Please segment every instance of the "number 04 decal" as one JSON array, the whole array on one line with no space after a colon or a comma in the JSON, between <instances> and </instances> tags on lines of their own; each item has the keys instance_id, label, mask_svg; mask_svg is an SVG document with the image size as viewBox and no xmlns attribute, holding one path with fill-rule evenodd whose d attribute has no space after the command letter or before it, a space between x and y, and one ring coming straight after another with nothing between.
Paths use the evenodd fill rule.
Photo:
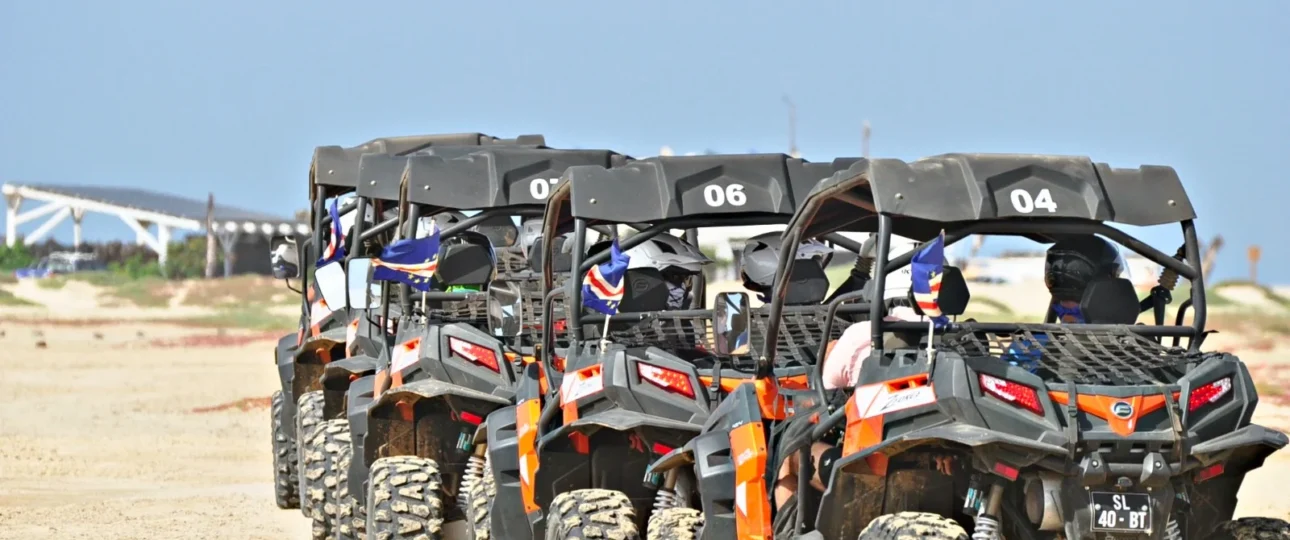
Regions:
<instances>
[{"instance_id":1,"label":"number 04 decal","mask_svg":"<svg viewBox=\"0 0 1290 540\"><path fill-rule=\"evenodd\" d=\"M737 184L731 184L724 187L714 184L705 187L703 193L705 203L712 207L719 207L728 204L734 206L744 206L747 202L747 198L744 192L744 186Z\"/></svg>"},{"instance_id":2,"label":"number 04 decal","mask_svg":"<svg viewBox=\"0 0 1290 540\"><path fill-rule=\"evenodd\" d=\"M1024 214L1028 214L1034 212L1036 208L1045 209L1050 213L1056 212L1057 207L1052 198L1049 189L1043 188L1037 194L1033 196L1027 191L1023 189L1016 189L1011 192L1010 197L1012 205L1017 212Z\"/></svg>"}]
</instances>

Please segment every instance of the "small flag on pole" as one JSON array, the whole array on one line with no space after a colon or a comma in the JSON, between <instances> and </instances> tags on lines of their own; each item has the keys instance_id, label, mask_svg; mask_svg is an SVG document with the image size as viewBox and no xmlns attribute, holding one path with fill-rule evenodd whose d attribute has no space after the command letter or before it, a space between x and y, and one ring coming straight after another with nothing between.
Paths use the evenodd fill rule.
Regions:
<instances>
[{"instance_id":1,"label":"small flag on pole","mask_svg":"<svg viewBox=\"0 0 1290 540\"><path fill-rule=\"evenodd\" d=\"M343 245L344 237L341 229L337 201L334 197L331 201L328 209L331 221L331 225L327 245L320 258L317 262L317 267L321 267L332 262L336 262L342 260L346 257L346 251Z\"/></svg>"},{"instance_id":2,"label":"small flag on pole","mask_svg":"<svg viewBox=\"0 0 1290 540\"><path fill-rule=\"evenodd\" d=\"M380 257L372 260L374 280L394 281L406 284L419 291L426 292L431 289L433 277L437 271L440 242L438 227L432 227L428 236L397 241L384 248Z\"/></svg>"},{"instance_id":3,"label":"small flag on pole","mask_svg":"<svg viewBox=\"0 0 1290 540\"><path fill-rule=\"evenodd\" d=\"M944 274L944 231L938 237L917 252L911 260L912 283L911 287L915 301L920 311L932 321L935 327L941 327L948 323L949 319L942 312L939 305L939 297L942 279Z\"/></svg>"},{"instance_id":4,"label":"small flag on pole","mask_svg":"<svg viewBox=\"0 0 1290 540\"><path fill-rule=\"evenodd\" d=\"M592 268L584 277L582 289L583 305L598 312L608 315L617 314L619 305L625 293L625 285L624 280L630 257L622 252L617 239L614 239L611 248L611 255L609 260Z\"/></svg>"}]
</instances>

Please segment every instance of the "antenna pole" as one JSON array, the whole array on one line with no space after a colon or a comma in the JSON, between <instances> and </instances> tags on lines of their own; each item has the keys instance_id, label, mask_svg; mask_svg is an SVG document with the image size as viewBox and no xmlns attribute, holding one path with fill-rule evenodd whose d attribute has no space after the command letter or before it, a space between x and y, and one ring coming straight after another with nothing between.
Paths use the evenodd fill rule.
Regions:
<instances>
[{"instance_id":1,"label":"antenna pole","mask_svg":"<svg viewBox=\"0 0 1290 540\"><path fill-rule=\"evenodd\" d=\"M788 95L784 95L782 99L788 108L789 120L788 126L789 146L789 154L795 158L801 157L796 143L796 108L794 103Z\"/></svg>"},{"instance_id":2,"label":"antenna pole","mask_svg":"<svg viewBox=\"0 0 1290 540\"><path fill-rule=\"evenodd\" d=\"M871 128L869 121L865 120L863 123L862 140L862 156L867 160L870 156L870 150Z\"/></svg>"}]
</instances>

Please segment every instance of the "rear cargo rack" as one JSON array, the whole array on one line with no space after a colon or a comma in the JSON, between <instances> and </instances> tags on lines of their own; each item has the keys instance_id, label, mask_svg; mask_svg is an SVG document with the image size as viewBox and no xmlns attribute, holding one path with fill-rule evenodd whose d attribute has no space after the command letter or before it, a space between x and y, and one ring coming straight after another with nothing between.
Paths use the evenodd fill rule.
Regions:
<instances>
[{"instance_id":1,"label":"rear cargo rack","mask_svg":"<svg viewBox=\"0 0 1290 540\"><path fill-rule=\"evenodd\" d=\"M1073 382L1079 384L1120 385L1151 384L1172 384L1185 374L1186 364L1198 359L1199 355L1189 353L1184 349L1165 346L1147 337L1134 333L1127 327L1102 327L1089 329L1076 325L1039 324L1018 326L1016 331L1006 334L974 330L974 323L962 323L960 332L945 336L941 346L954 350L964 357L991 357L1030 369L1049 382Z\"/></svg>"},{"instance_id":2,"label":"rear cargo rack","mask_svg":"<svg viewBox=\"0 0 1290 540\"><path fill-rule=\"evenodd\" d=\"M610 341L629 347L653 346L670 352L693 351L710 353L715 350L711 317L671 316L666 312L659 312L637 323L612 323L610 327ZM815 365L828 306L820 306L820 310L787 312L783 314L776 355L776 363L783 367ZM751 313L756 330L751 333L750 351L757 356L763 350L769 311L760 309ZM849 324L836 318L828 339L837 339ZM736 369L753 369L757 366L753 357L735 358ZM585 328L590 340L600 339L601 325L588 324Z\"/></svg>"}]
</instances>

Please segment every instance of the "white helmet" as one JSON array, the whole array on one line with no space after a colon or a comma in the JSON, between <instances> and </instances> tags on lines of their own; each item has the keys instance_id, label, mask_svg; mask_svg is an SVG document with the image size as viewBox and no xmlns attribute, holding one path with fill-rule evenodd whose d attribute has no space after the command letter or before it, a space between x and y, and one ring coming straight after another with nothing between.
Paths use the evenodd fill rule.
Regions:
<instances>
[{"instance_id":1,"label":"white helmet","mask_svg":"<svg viewBox=\"0 0 1290 540\"><path fill-rule=\"evenodd\" d=\"M713 262L696 248L683 240L669 234L661 233L630 249L625 253L630 257L629 264L629 269L640 268L655 268L661 271L674 270L680 270L686 273L695 274L702 273L702 266Z\"/></svg>"},{"instance_id":2,"label":"white helmet","mask_svg":"<svg viewBox=\"0 0 1290 540\"><path fill-rule=\"evenodd\" d=\"M898 270L887 274L884 283L883 300L889 300L906 298L912 286L912 269L910 265L906 265ZM895 258L910 252L917 248L919 244L911 239L892 235L890 239L888 251L888 260ZM870 236L864 243L859 257L875 258L876 236Z\"/></svg>"}]
</instances>

